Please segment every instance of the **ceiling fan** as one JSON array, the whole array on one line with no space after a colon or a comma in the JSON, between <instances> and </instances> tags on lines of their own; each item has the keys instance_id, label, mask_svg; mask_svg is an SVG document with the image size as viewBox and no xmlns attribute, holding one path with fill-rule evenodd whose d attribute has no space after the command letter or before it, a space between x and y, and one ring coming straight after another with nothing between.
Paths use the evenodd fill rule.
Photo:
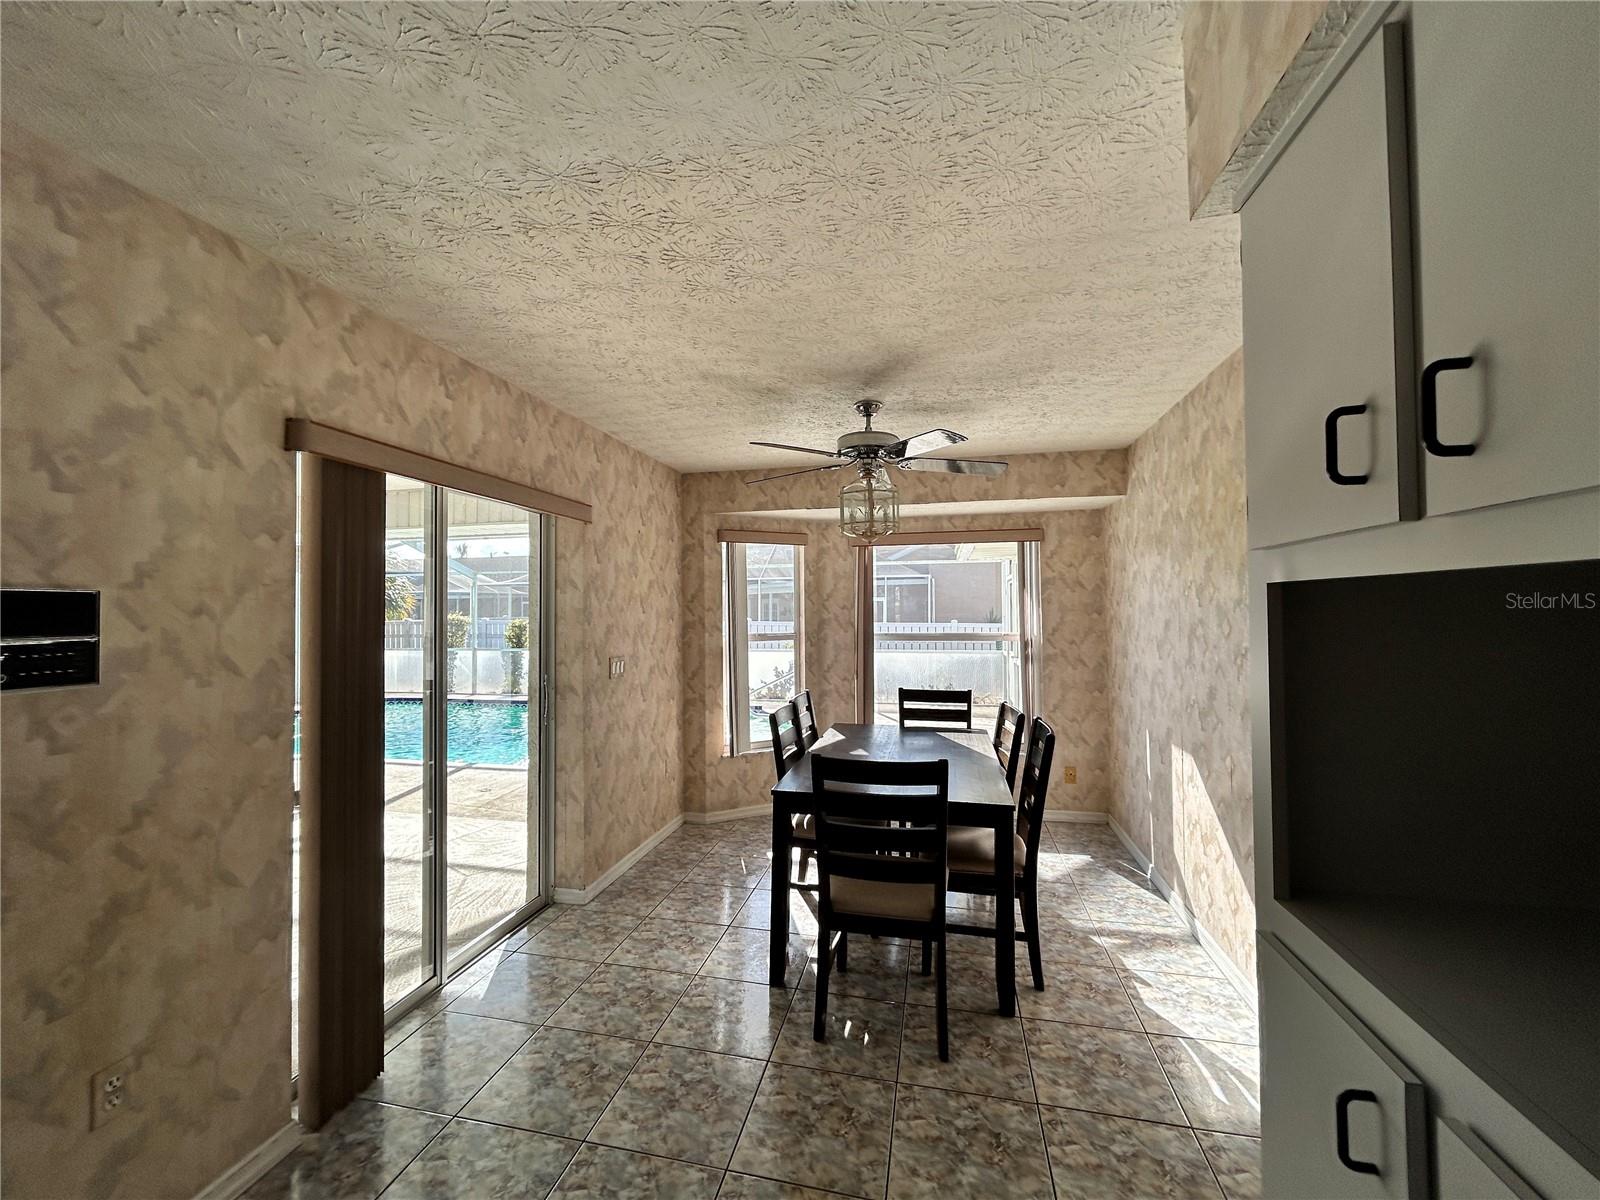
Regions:
<instances>
[{"instance_id":1,"label":"ceiling fan","mask_svg":"<svg viewBox=\"0 0 1600 1200\"><path fill-rule=\"evenodd\" d=\"M755 440L751 445L819 456L841 460L827 465L788 471L747 480L750 485L808 473L838 470L848 465L870 472L892 465L905 470L991 476L1002 474L1008 465L1003 461L920 457L938 449L966 441L965 436L946 429L934 429L903 440L893 433L873 429L872 421L883 405L878 400L861 400L853 406L865 419L865 428L839 436L836 449L831 451Z\"/></svg>"}]
</instances>

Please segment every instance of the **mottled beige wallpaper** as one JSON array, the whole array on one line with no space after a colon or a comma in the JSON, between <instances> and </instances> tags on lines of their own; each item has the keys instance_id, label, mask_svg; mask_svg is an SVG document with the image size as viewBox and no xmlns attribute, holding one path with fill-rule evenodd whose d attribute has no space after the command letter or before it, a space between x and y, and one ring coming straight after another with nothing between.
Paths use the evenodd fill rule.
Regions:
<instances>
[{"instance_id":1,"label":"mottled beige wallpaper","mask_svg":"<svg viewBox=\"0 0 1600 1200\"><path fill-rule=\"evenodd\" d=\"M1242 352L1235 352L1130 448L1126 498L1107 512L1107 537L1112 813L1247 977L1254 974L1253 826L1247 672L1248 630Z\"/></svg>"},{"instance_id":2,"label":"mottled beige wallpaper","mask_svg":"<svg viewBox=\"0 0 1600 1200\"><path fill-rule=\"evenodd\" d=\"M1328 0L1276 0L1272 3L1240 3L1236 0L1195 0L1184 8L1182 35L1186 107L1188 190L1191 214L1198 209L1328 4Z\"/></svg>"},{"instance_id":3,"label":"mottled beige wallpaper","mask_svg":"<svg viewBox=\"0 0 1600 1200\"><path fill-rule=\"evenodd\" d=\"M774 769L767 753L731 758L725 755L720 566L716 536L718 527L806 531L804 676L823 724L856 720L855 551L831 521L785 521L759 515L732 517L726 513L825 507L837 502L838 476L820 474L751 488L743 482L752 472L717 472L682 476L685 707L683 717L684 808L691 813L716 813L761 804L768 796ZM1004 513L1003 502L1067 496L1104 500L1121 494L1126 475L1123 450L1014 456L1006 474L996 479L925 475L896 476L904 503L979 500L1002 506L977 517L907 518L906 531L1017 527L1043 529L1041 601L1044 630L1040 682L1044 714L1058 728L1057 771L1049 800L1051 808L1105 811L1109 804L1109 748L1106 675L1105 563L1103 531L1105 509ZM1077 766L1078 784L1064 783L1064 768Z\"/></svg>"},{"instance_id":4,"label":"mottled beige wallpaper","mask_svg":"<svg viewBox=\"0 0 1600 1200\"><path fill-rule=\"evenodd\" d=\"M3 406L0 410L4 583L93 587L102 590L103 682L94 688L5 696L0 706L0 878L3 882L4 1191L8 1196L189 1197L282 1126L289 1117L289 920L293 466L282 446L284 417L306 416L596 504L593 526L559 522L559 884L583 885L680 812L679 732L670 715L680 698L678 478L672 471L214 230L14 127L3 129ZM135 1105L111 1126L88 1132L89 1075L131 1054L136 1060ZM608 682L602 664L610 654L628 657L626 681Z\"/></svg>"}]
</instances>

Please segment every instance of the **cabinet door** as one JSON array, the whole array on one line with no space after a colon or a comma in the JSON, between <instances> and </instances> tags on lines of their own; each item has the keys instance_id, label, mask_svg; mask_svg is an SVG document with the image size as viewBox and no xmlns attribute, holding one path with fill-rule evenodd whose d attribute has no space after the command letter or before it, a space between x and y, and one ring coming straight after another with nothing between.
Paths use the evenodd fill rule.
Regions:
<instances>
[{"instance_id":1,"label":"cabinet door","mask_svg":"<svg viewBox=\"0 0 1600 1200\"><path fill-rule=\"evenodd\" d=\"M1438 1168L1436 1174L1439 1200L1540 1200L1539 1196L1479 1137L1468 1127L1456 1121L1442 1119L1435 1123Z\"/></svg>"},{"instance_id":2,"label":"cabinet door","mask_svg":"<svg viewBox=\"0 0 1600 1200\"><path fill-rule=\"evenodd\" d=\"M1437 440L1447 453L1428 452L1423 461L1426 512L1441 513L1600 485L1600 5L1589 3L1429 3L1412 5L1411 26L1417 261L1419 364L1471 358L1472 363L1437 375ZM1449 453L1448 447L1474 447L1471 455Z\"/></svg>"},{"instance_id":3,"label":"cabinet door","mask_svg":"<svg viewBox=\"0 0 1600 1200\"><path fill-rule=\"evenodd\" d=\"M1272 934L1262 934L1260 941L1263 1195L1279 1200L1365 1200L1369 1198L1428 1200L1423 1084Z\"/></svg>"},{"instance_id":4,"label":"cabinet door","mask_svg":"<svg viewBox=\"0 0 1600 1200\"><path fill-rule=\"evenodd\" d=\"M1388 27L1364 48L1295 136L1241 211L1249 546L1260 548L1416 516L1415 455L1411 433L1411 306L1401 44L1399 27Z\"/></svg>"}]
</instances>

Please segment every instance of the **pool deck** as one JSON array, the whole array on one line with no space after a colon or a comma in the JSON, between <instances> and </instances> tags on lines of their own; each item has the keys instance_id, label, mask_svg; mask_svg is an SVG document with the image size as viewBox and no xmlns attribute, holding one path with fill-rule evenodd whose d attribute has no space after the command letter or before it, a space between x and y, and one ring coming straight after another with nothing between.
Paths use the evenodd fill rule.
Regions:
<instances>
[{"instance_id":1,"label":"pool deck","mask_svg":"<svg viewBox=\"0 0 1600 1200\"><path fill-rule=\"evenodd\" d=\"M449 910L449 951L453 953L527 901L529 885L529 768L454 766L448 770L447 847ZM419 982L422 959L422 875L423 821L421 764L385 763L385 945L386 1003L391 1003Z\"/></svg>"},{"instance_id":2,"label":"pool deck","mask_svg":"<svg viewBox=\"0 0 1600 1200\"><path fill-rule=\"evenodd\" d=\"M452 766L448 773L449 950L452 954L525 902L530 884L529 767ZM422 766L418 763L386 762L384 768L385 812L385 1005L392 1004L421 982L422 947L423 847ZM299 813L295 810L293 832L298 863ZM298 894L292 907L298 927ZM297 977L297 960L291 965Z\"/></svg>"}]
</instances>

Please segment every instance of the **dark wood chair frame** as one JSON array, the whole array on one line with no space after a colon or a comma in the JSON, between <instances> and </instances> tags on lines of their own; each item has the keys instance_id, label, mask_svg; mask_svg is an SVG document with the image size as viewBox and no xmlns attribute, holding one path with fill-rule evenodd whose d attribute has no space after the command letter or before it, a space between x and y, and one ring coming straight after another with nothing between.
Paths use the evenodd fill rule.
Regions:
<instances>
[{"instance_id":1,"label":"dark wood chair frame","mask_svg":"<svg viewBox=\"0 0 1600 1200\"><path fill-rule=\"evenodd\" d=\"M813 706L811 694L807 688L799 693L789 701L796 707L802 748L808 751L820 739L820 733Z\"/></svg>"},{"instance_id":2,"label":"dark wood chair frame","mask_svg":"<svg viewBox=\"0 0 1600 1200\"><path fill-rule=\"evenodd\" d=\"M1025 846L1024 868L1016 893L1022 912L1022 927L1015 932L1016 939L1027 944L1034 989L1045 990L1038 916L1038 853L1056 735L1052 727L1044 719L1032 721L1027 752L1024 758L1017 807L1017 833L1023 838ZM967 894L995 895L995 882L992 874L951 871L949 878L949 891ZM948 933L994 938L997 934L993 926L952 924L947 926Z\"/></svg>"},{"instance_id":3,"label":"dark wood chair frame","mask_svg":"<svg viewBox=\"0 0 1600 1200\"><path fill-rule=\"evenodd\" d=\"M781 780L795 763L806 753L798 708L793 700L769 713L770 738L777 779ZM815 835L806 833L800 824L796 823L790 840L800 851L798 870L799 878L804 878L816 847ZM815 886L791 881L789 887L803 891L815 890Z\"/></svg>"},{"instance_id":4,"label":"dark wood chair frame","mask_svg":"<svg viewBox=\"0 0 1600 1200\"><path fill-rule=\"evenodd\" d=\"M898 715L900 728L917 727L972 730L972 690L913 689L899 688L898 693Z\"/></svg>"},{"instance_id":5,"label":"dark wood chair frame","mask_svg":"<svg viewBox=\"0 0 1600 1200\"><path fill-rule=\"evenodd\" d=\"M813 1038L825 1042L828 983L835 957L842 972L847 970L847 940L849 933L901 937L925 943L923 974L929 974L927 947L936 945L936 1020L939 1059L948 1062L948 1034L945 907L948 871L948 761L899 763L831 758L821 754L812 760L813 788L820 880L817 979ZM833 907L832 890L835 878L932 887L931 917L921 920L838 911Z\"/></svg>"},{"instance_id":6,"label":"dark wood chair frame","mask_svg":"<svg viewBox=\"0 0 1600 1200\"><path fill-rule=\"evenodd\" d=\"M1026 714L1003 701L998 711L992 743L997 758L1005 772L1008 789L1015 791L1025 727L1027 720Z\"/></svg>"}]
</instances>

